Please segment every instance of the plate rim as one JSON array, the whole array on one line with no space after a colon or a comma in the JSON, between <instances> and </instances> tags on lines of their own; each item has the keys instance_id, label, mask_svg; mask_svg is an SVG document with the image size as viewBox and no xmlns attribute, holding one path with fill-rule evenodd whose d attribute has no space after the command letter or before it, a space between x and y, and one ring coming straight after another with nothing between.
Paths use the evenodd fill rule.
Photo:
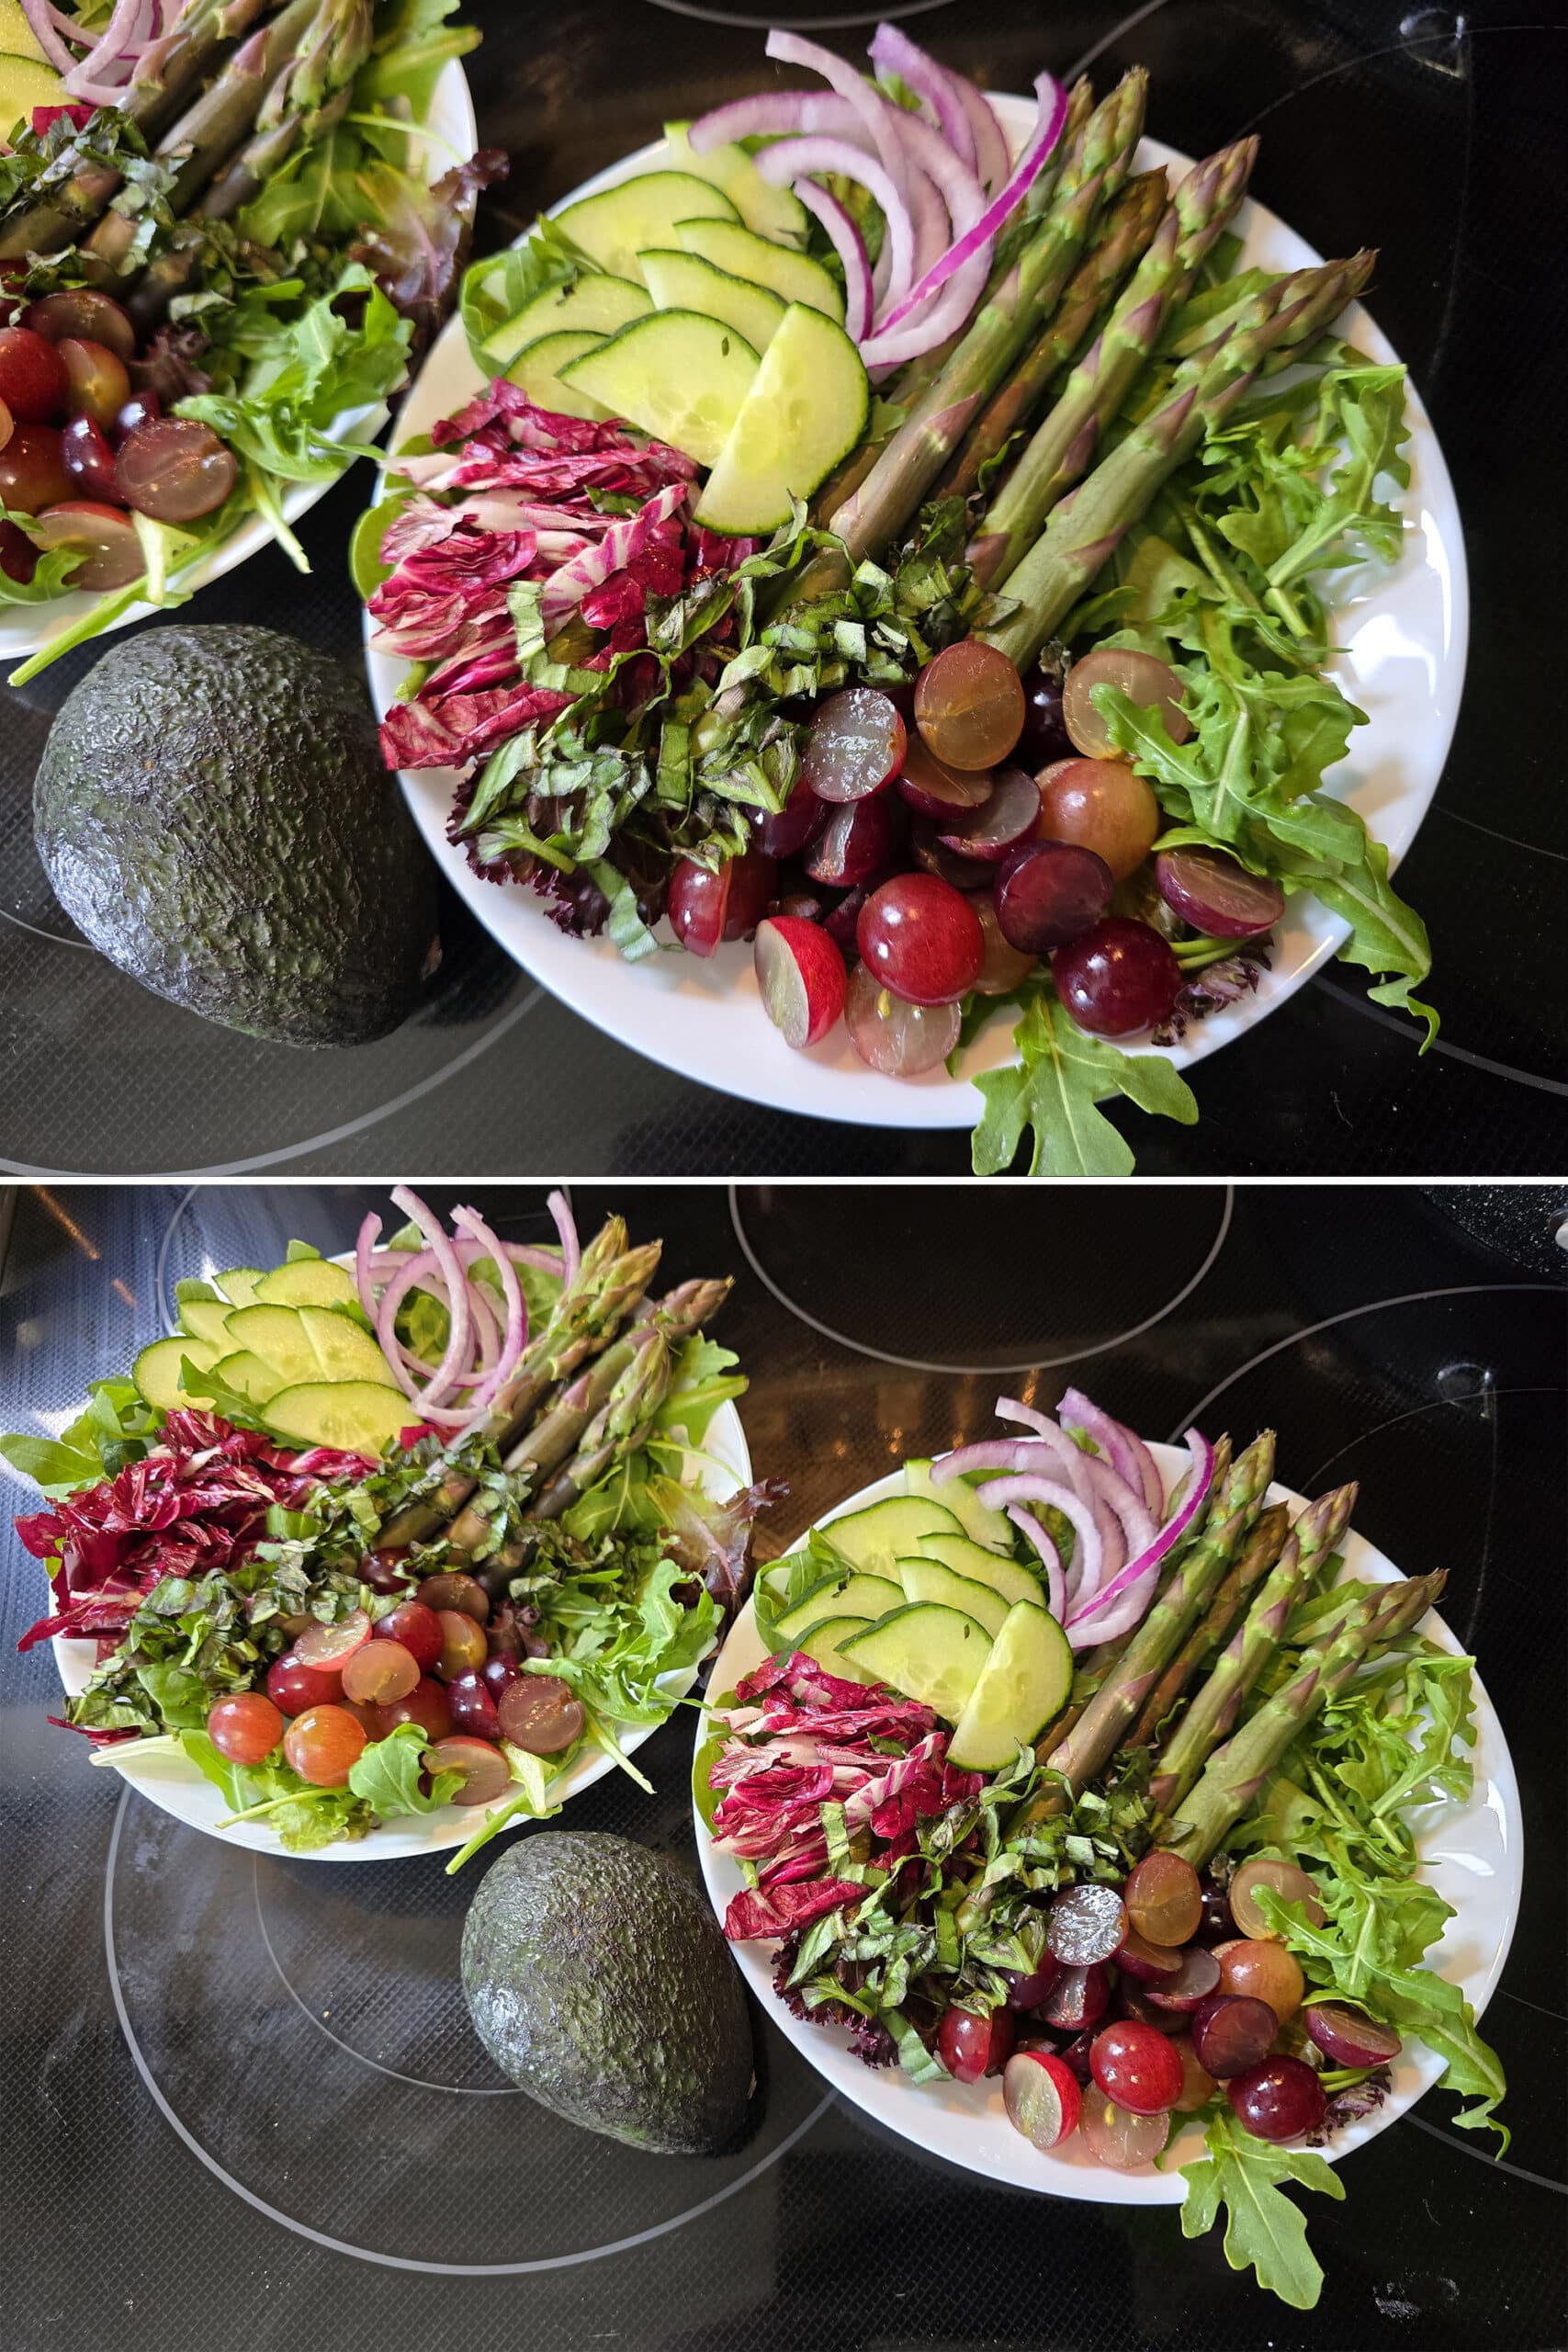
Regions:
<instances>
[{"instance_id":1,"label":"plate rim","mask_svg":"<svg viewBox=\"0 0 1568 2352\"><path fill-rule=\"evenodd\" d=\"M739 1100L849 1125L914 1131L973 1128L985 1105L976 1078L1010 1063L984 1057L1010 1042L999 1026L955 1080L941 1069L912 1080L898 1080L844 1062L841 1037L803 1054L785 1048L753 1006L762 1030L756 1055L729 1056L718 1073L688 1049L702 1038L701 997L745 987L747 948L723 948L697 972L682 971L694 994L648 1000L675 1018L650 1016L628 1036L622 988L626 974L583 987L585 943L560 938L540 901L479 878L446 836L453 771L400 771L405 801L443 874L509 959L570 1012L656 1067ZM1406 838L1391 854L1391 872L1400 864L1427 818L1446 768L1462 700L1468 661L1470 598L1463 526L1447 460L1420 393L1407 373L1407 413L1423 506L1404 496L1405 548L1414 549L1427 514L1444 586L1447 639L1420 645L1441 676L1438 726L1422 763L1431 773L1425 788L1401 790L1389 805L1414 812ZM1259 1025L1336 956L1349 932L1346 922L1303 893L1299 912L1286 919L1303 927L1288 973L1275 966L1258 992L1206 1016L1175 1047L1137 1046L1185 1070ZM668 143L661 136L618 159L547 208L551 214L655 163ZM368 648L374 626L366 611L361 627L370 695L379 718L408 665ZM457 316L433 345L400 407L389 441L398 444L433 361L456 348L472 374ZM1403 365L1386 336L1359 301L1348 311L1348 330L1375 359ZM1012 94L991 93L1005 122L1021 134L1034 118L1032 103ZM1146 134L1135 161L1186 167L1192 158ZM1246 204L1315 259L1317 249L1260 199L1250 196ZM510 910L517 902L538 918L520 941L514 934Z\"/></svg>"},{"instance_id":2,"label":"plate rim","mask_svg":"<svg viewBox=\"0 0 1568 2352\"><path fill-rule=\"evenodd\" d=\"M769 2018L836 2093L927 2157L980 2175L996 2185L1070 2201L1140 2207L1179 2204L1187 2188L1178 2170L1120 2174L1087 2162L1043 2160L1050 2177L1024 2178L1022 2170L999 2177L981 2148L972 2154L945 2145L896 2120L908 2098L911 2119L922 2111L914 2103L928 2086L908 2083L897 2070L870 2070L851 2057L841 2029L817 2025L790 2014L772 1993L772 1942L730 1948L736 1964ZM1481 1979L1465 1990L1479 2021L1506 1967L1521 1905L1524 1871L1524 1826L1517 1775L1502 1723L1479 1673L1472 1669L1478 1751L1486 1755L1486 1778L1469 1803L1477 1803L1485 1786L1495 1791L1501 1807L1501 1842L1509 1869L1506 1916ZM1405 2116L1438 2082L1443 2061L1414 2038L1404 2055L1416 2080L1393 2091L1379 2109L1344 2127L1319 2153L1332 2165ZM734 1868L718 1853L693 1792L692 1810L699 1864L707 1898L720 1925L732 1886L719 1870ZM902 1469L874 1480L810 1521L814 1529L903 1488ZM1354 1572L1382 1582L1402 1574L1384 1553L1351 1527L1345 1543L1354 1546ZM742 1629L755 1639L754 1607L750 1598L717 1650L707 1689L721 1689L725 1657ZM1440 1614L1430 1610L1421 1623L1430 1636L1452 1655L1469 1655ZM1145 1441L1168 1482L1188 1464L1185 1451L1156 1441ZM1459 1809L1451 1804L1429 1807L1418 1838L1423 1849ZM1267 1498L1301 1509L1306 1499L1275 1478ZM872 2090L886 2080L897 2091L892 2117ZM1196 2161L1202 2154L1201 2141L1182 2149L1183 2162ZM694 1760L706 1736L700 1718L694 1744ZM1459 1906L1444 1932L1467 1920ZM925 2109L951 2119L953 2109Z\"/></svg>"}]
</instances>

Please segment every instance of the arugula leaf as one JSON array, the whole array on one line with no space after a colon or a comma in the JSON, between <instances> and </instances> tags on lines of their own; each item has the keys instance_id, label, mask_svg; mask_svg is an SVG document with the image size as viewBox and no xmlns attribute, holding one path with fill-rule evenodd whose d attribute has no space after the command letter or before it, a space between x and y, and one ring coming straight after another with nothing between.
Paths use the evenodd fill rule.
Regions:
<instances>
[{"instance_id":1,"label":"arugula leaf","mask_svg":"<svg viewBox=\"0 0 1568 2352\"><path fill-rule=\"evenodd\" d=\"M341 1838L363 1838L374 1824L369 1806L350 1789L317 1789L284 1764L265 1760L255 1766L243 1767L223 1757L203 1729L188 1728L177 1733L181 1749L220 1791L231 1808L229 1821L265 1817L289 1852L314 1850Z\"/></svg>"},{"instance_id":2,"label":"arugula leaf","mask_svg":"<svg viewBox=\"0 0 1568 2352\"><path fill-rule=\"evenodd\" d=\"M459 310L474 364L488 379L495 372L493 362L482 346L536 296L549 288L569 286L587 265L553 220L543 215L521 244L471 264L464 274L459 300Z\"/></svg>"},{"instance_id":3,"label":"arugula leaf","mask_svg":"<svg viewBox=\"0 0 1568 2352\"><path fill-rule=\"evenodd\" d=\"M1190 1125L1199 1115L1191 1091L1171 1063L1159 1054L1123 1055L1111 1044L1077 1028L1046 983L1040 982L1014 1032L1021 1060L1013 1066L977 1074L973 1080L987 1103L973 1137L972 1159L976 1173L997 1173L1010 1169L1027 1131L1033 1131L1030 1174L1107 1176L1131 1173L1134 1158L1124 1139L1097 1108L1098 1102L1120 1091L1146 1110Z\"/></svg>"},{"instance_id":4,"label":"arugula leaf","mask_svg":"<svg viewBox=\"0 0 1568 2352\"><path fill-rule=\"evenodd\" d=\"M480 1826L446 1865L446 1875L455 1873L479 1849L519 1817L544 1819L561 1811L561 1801L551 1801L552 1777L543 1759L503 1740L502 1745L518 1786L516 1794L485 1815Z\"/></svg>"},{"instance_id":5,"label":"arugula leaf","mask_svg":"<svg viewBox=\"0 0 1568 2352\"><path fill-rule=\"evenodd\" d=\"M1259 2140L1247 2132L1222 2100L1212 2110L1205 2139L1208 2155L1180 2169L1188 2187L1181 2211L1182 2235L1192 2239L1210 2231L1224 2206L1227 2214L1224 2248L1232 2269L1253 2268L1258 2282L1293 2308L1309 2311L1317 2304L1323 2282L1323 2271L1306 2245L1304 2216L1277 2185L1285 2180L1343 2201L1346 2190L1322 2155Z\"/></svg>"},{"instance_id":6,"label":"arugula leaf","mask_svg":"<svg viewBox=\"0 0 1568 2352\"><path fill-rule=\"evenodd\" d=\"M87 1407L56 1441L20 1434L0 1437L0 1453L22 1475L35 1481L52 1500L107 1476L113 1477L130 1462L142 1457L160 1427L163 1416L148 1406L130 1379L118 1376L91 1383Z\"/></svg>"},{"instance_id":7,"label":"arugula leaf","mask_svg":"<svg viewBox=\"0 0 1568 2352\"><path fill-rule=\"evenodd\" d=\"M666 1399L655 1419L654 1427L661 1431L682 1428L691 1445L701 1447L716 1411L722 1404L744 1395L750 1383L732 1370L739 1362L736 1353L697 1334L685 1343L678 1359Z\"/></svg>"}]
</instances>

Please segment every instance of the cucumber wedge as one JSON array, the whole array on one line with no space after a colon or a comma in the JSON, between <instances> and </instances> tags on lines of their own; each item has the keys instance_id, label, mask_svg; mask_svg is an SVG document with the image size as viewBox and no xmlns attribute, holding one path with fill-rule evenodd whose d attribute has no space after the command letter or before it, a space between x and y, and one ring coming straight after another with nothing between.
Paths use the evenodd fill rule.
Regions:
<instances>
[{"instance_id":1,"label":"cucumber wedge","mask_svg":"<svg viewBox=\"0 0 1568 2352\"><path fill-rule=\"evenodd\" d=\"M928 1496L942 1504L961 1521L962 1529L972 1540L991 1550L1010 1554L1013 1549L1013 1529L1003 1514L982 1502L976 1489L961 1477L949 1480L939 1487L933 1487L930 1479L931 1461L910 1458L904 1465L905 1483L909 1495Z\"/></svg>"},{"instance_id":2,"label":"cucumber wedge","mask_svg":"<svg viewBox=\"0 0 1568 2352\"><path fill-rule=\"evenodd\" d=\"M614 332L635 317L646 314L651 306L648 292L638 283L601 271L583 271L571 283L545 288L487 340L482 348L497 370L506 369L528 345L557 332L584 330L602 335Z\"/></svg>"},{"instance_id":3,"label":"cucumber wedge","mask_svg":"<svg viewBox=\"0 0 1568 2352\"><path fill-rule=\"evenodd\" d=\"M829 1617L810 1627L795 1645L831 1673L846 1680L864 1684L875 1683L881 1678L846 1655L839 1645L845 1637L866 1631L864 1621L851 1617Z\"/></svg>"},{"instance_id":4,"label":"cucumber wedge","mask_svg":"<svg viewBox=\"0 0 1568 2352\"><path fill-rule=\"evenodd\" d=\"M212 1369L216 1377L262 1406L285 1385L283 1376L259 1356L248 1351L239 1351L220 1357Z\"/></svg>"},{"instance_id":5,"label":"cucumber wedge","mask_svg":"<svg viewBox=\"0 0 1568 2352\"><path fill-rule=\"evenodd\" d=\"M256 1354L277 1374L279 1387L322 1378L321 1365L302 1326L299 1312L293 1307L258 1303L251 1307L231 1310L227 1319L226 1351L242 1351Z\"/></svg>"},{"instance_id":6,"label":"cucumber wedge","mask_svg":"<svg viewBox=\"0 0 1568 2352\"><path fill-rule=\"evenodd\" d=\"M1009 1604L988 1585L964 1577L929 1559L910 1558L897 1562L904 1599L910 1602L933 1602L956 1610L978 1622L993 1638L999 1633L1009 1612Z\"/></svg>"},{"instance_id":7,"label":"cucumber wedge","mask_svg":"<svg viewBox=\"0 0 1568 2352\"><path fill-rule=\"evenodd\" d=\"M638 255L649 292L658 310L683 310L707 315L734 329L760 353L763 353L786 315L786 305L773 293L737 277L682 250L653 251Z\"/></svg>"},{"instance_id":8,"label":"cucumber wedge","mask_svg":"<svg viewBox=\"0 0 1568 2352\"><path fill-rule=\"evenodd\" d=\"M1073 1658L1064 1632L1045 1610L1029 1602L1019 1602L1010 1611L955 1728L948 1751L951 1763L963 1770L995 1771L1012 1762L1020 1744L1030 1745L1066 1702L1073 1682Z\"/></svg>"},{"instance_id":9,"label":"cucumber wedge","mask_svg":"<svg viewBox=\"0 0 1568 2352\"><path fill-rule=\"evenodd\" d=\"M178 1385L181 1363L187 1358L200 1369L210 1370L221 1351L209 1342L180 1334L153 1342L140 1351L132 1367L132 1379L148 1405L167 1411L196 1402Z\"/></svg>"},{"instance_id":10,"label":"cucumber wedge","mask_svg":"<svg viewBox=\"0 0 1568 2352\"><path fill-rule=\"evenodd\" d=\"M549 334L531 344L513 359L506 371L508 380L521 387L536 405L558 414L592 421L605 421L614 412L587 393L560 380L559 370L569 363L602 346L608 337L602 334L583 329Z\"/></svg>"},{"instance_id":11,"label":"cucumber wedge","mask_svg":"<svg viewBox=\"0 0 1568 2352\"><path fill-rule=\"evenodd\" d=\"M678 221L692 220L716 220L740 229L739 211L723 191L700 177L676 170L640 175L597 195L578 200L555 217L557 225L579 250L605 272L640 284L637 253L682 242L672 233Z\"/></svg>"},{"instance_id":12,"label":"cucumber wedge","mask_svg":"<svg viewBox=\"0 0 1568 2352\"><path fill-rule=\"evenodd\" d=\"M965 1536L940 1534L922 1538L918 1547L919 1555L952 1571L956 1576L991 1588L1008 1606L1018 1601L1043 1602L1041 1580L1014 1559L990 1551Z\"/></svg>"},{"instance_id":13,"label":"cucumber wedge","mask_svg":"<svg viewBox=\"0 0 1568 2352\"><path fill-rule=\"evenodd\" d=\"M377 1457L418 1412L400 1391L367 1382L325 1383L315 1382L288 1386L276 1393L265 1404L267 1424L281 1435L307 1444L321 1444Z\"/></svg>"},{"instance_id":14,"label":"cucumber wedge","mask_svg":"<svg viewBox=\"0 0 1568 2352\"><path fill-rule=\"evenodd\" d=\"M903 1604L906 1595L899 1586L881 1577L856 1572L845 1577L830 1576L816 1584L798 1602L777 1620L774 1633L782 1646L792 1646L800 1635L828 1616L859 1619L862 1623L870 1623Z\"/></svg>"},{"instance_id":15,"label":"cucumber wedge","mask_svg":"<svg viewBox=\"0 0 1568 2352\"><path fill-rule=\"evenodd\" d=\"M799 302L818 310L840 324L845 311L841 294L829 274L810 256L776 245L737 222L717 220L705 208L673 222L674 237L644 239L644 246L678 244L724 270L768 288L786 302Z\"/></svg>"},{"instance_id":16,"label":"cucumber wedge","mask_svg":"<svg viewBox=\"0 0 1568 2352\"><path fill-rule=\"evenodd\" d=\"M323 1259L296 1259L263 1276L255 1287L256 1303L291 1306L314 1306L357 1305L357 1293L353 1274L347 1269Z\"/></svg>"},{"instance_id":17,"label":"cucumber wedge","mask_svg":"<svg viewBox=\"0 0 1568 2352\"><path fill-rule=\"evenodd\" d=\"M232 1309L224 1300L188 1299L180 1304L180 1321L183 1329L194 1338L209 1342L220 1351L231 1345L226 1331L226 1318Z\"/></svg>"},{"instance_id":18,"label":"cucumber wedge","mask_svg":"<svg viewBox=\"0 0 1568 2352\"><path fill-rule=\"evenodd\" d=\"M959 1721L978 1681L992 1644L979 1622L940 1604L916 1603L899 1609L864 1631L843 1639L843 1655L909 1697L919 1701L950 1724Z\"/></svg>"},{"instance_id":19,"label":"cucumber wedge","mask_svg":"<svg viewBox=\"0 0 1568 2352\"><path fill-rule=\"evenodd\" d=\"M702 495L694 518L705 528L744 536L768 534L790 519L794 501L807 499L861 440L869 413L869 383L856 346L837 322L807 304L791 302L774 334Z\"/></svg>"},{"instance_id":20,"label":"cucumber wedge","mask_svg":"<svg viewBox=\"0 0 1568 2352\"><path fill-rule=\"evenodd\" d=\"M560 370L562 382L603 401L608 409L682 451L704 468L713 466L741 409L759 366L758 354L734 330L692 311L670 311L636 321Z\"/></svg>"},{"instance_id":21,"label":"cucumber wedge","mask_svg":"<svg viewBox=\"0 0 1568 2352\"><path fill-rule=\"evenodd\" d=\"M775 243L804 246L810 223L804 207L790 190L775 187L762 176L743 147L728 141L698 155L693 153L688 140L689 123L678 120L664 125L672 167L718 187L733 203L745 225L758 234Z\"/></svg>"},{"instance_id":22,"label":"cucumber wedge","mask_svg":"<svg viewBox=\"0 0 1568 2352\"><path fill-rule=\"evenodd\" d=\"M265 1277L264 1270L253 1268L234 1268L211 1277L212 1283L233 1306L242 1306L254 1303L256 1287Z\"/></svg>"},{"instance_id":23,"label":"cucumber wedge","mask_svg":"<svg viewBox=\"0 0 1568 2352\"><path fill-rule=\"evenodd\" d=\"M894 1497L837 1520L820 1532L849 1564L897 1583L897 1559L922 1552L926 1537L938 1533L961 1534L958 1523L937 1503Z\"/></svg>"},{"instance_id":24,"label":"cucumber wedge","mask_svg":"<svg viewBox=\"0 0 1568 2352\"><path fill-rule=\"evenodd\" d=\"M398 1386L393 1373L376 1340L345 1315L330 1308L305 1306L296 1310L304 1338L315 1358L321 1378L334 1381L364 1381L390 1387Z\"/></svg>"}]
</instances>

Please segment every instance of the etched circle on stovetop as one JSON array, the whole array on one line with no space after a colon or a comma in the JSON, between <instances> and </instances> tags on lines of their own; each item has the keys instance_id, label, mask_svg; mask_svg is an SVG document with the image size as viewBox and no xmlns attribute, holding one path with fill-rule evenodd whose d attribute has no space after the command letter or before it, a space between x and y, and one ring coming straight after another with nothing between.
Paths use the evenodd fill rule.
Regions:
<instances>
[{"instance_id":1,"label":"etched circle on stovetop","mask_svg":"<svg viewBox=\"0 0 1568 2352\"><path fill-rule=\"evenodd\" d=\"M810 1187L730 1187L731 1216L738 1240L755 1275L779 1302L824 1337L862 1354L913 1370L997 1374L1080 1362L1122 1344L1163 1320L1197 1289L1221 1253L1233 1215L1233 1189L1210 1186L1160 1192L1057 1184L1042 1193L1033 1187L952 1188L943 1193L949 1211L934 1248L928 1191L872 1185L835 1188L829 1202ZM1150 1198L1169 1208L1151 1216Z\"/></svg>"},{"instance_id":2,"label":"etched circle on stovetop","mask_svg":"<svg viewBox=\"0 0 1568 2352\"><path fill-rule=\"evenodd\" d=\"M525 2096L474 2096L510 2089L471 2032L457 1975L462 1922L486 1864L478 1860L457 1881L438 1870L368 1864L339 1874L254 1857L196 1835L128 1793L117 1818L105 1894L106 1941L121 2022L142 2078L188 2148L236 2193L288 2228L372 2262L460 2274L566 2267L670 2231L744 2188L807 2132L826 2103L814 2075L774 2034L758 2035L759 2087L742 2139L718 2157L656 2157L560 2120ZM596 1823L605 1826L615 1804L602 1796Z\"/></svg>"},{"instance_id":3,"label":"etched circle on stovetop","mask_svg":"<svg viewBox=\"0 0 1568 2352\"><path fill-rule=\"evenodd\" d=\"M846 7L843 0L792 0L783 14L767 0L649 0L650 5L667 13L713 25L738 28L781 28L807 34L852 28L931 14L948 6L951 0L895 0L884 6Z\"/></svg>"}]
</instances>

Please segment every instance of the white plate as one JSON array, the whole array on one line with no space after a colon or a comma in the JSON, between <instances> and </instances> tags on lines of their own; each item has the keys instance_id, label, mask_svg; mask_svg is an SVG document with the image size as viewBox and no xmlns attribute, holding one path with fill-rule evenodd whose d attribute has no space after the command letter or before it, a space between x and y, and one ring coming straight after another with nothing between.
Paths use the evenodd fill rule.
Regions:
<instances>
[{"instance_id":1,"label":"white plate","mask_svg":"<svg viewBox=\"0 0 1568 2352\"><path fill-rule=\"evenodd\" d=\"M922 2149L988 2178L1051 2195L1089 2201L1144 2205L1180 2203L1186 2188L1174 2167L1202 2155L1201 2131L1190 2121L1172 2139L1168 2170L1118 2173L1098 2165L1077 2136L1049 2154L1038 2152L1007 2121L998 2082L912 2084L897 2069L870 2069L852 2053L846 2030L801 2020L786 2010L772 1990L775 1944L750 1942L730 1947L742 1973L772 2020L836 2090L884 2126ZM1513 1937L1522 1883L1522 1821L1513 1766L1499 1721L1477 1677L1473 1793L1466 1804L1427 1808L1417 1837L1426 1879L1456 1912L1427 1962L1461 1987L1479 2018L1496 1984ZM1334 2163L1396 2121L1441 2075L1443 2063L1413 2039L1393 2068L1393 2092L1376 2112L1337 2132L1322 2153ZM749 1601L722 1647L708 1686L714 1695L731 1690L767 1656ZM718 1918L744 1883L735 1861L718 1852L698 1813L697 1843L705 1884ZM1346 1577L1392 1582L1403 1572L1352 1531L1342 1544ZM901 1474L876 1481L822 1516L819 1525L904 1489ZM1168 1488L1188 1464L1183 1451L1156 1443L1151 1448ZM1461 1646L1438 1615L1428 1612L1421 1631L1456 1656ZM1304 1498L1276 1482L1268 1498L1300 1509Z\"/></svg>"},{"instance_id":2,"label":"white plate","mask_svg":"<svg viewBox=\"0 0 1568 2352\"><path fill-rule=\"evenodd\" d=\"M114 1763L123 1780L151 1802L186 1825L230 1844L276 1857L286 1851L275 1832L259 1821L220 1829L229 1809L220 1791L185 1757L162 1753L138 1761L133 1753ZM381 1861L454 1849L471 1838L484 1816L479 1808L448 1805L429 1815L376 1827L362 1840L345 1840L291 1858L312 1862ZM700 1486L721 1498L751 1483L750 1454L736 1405L726 1401L711 1420L705 1449L720 1467L701 1466ZM84 1690L96 1665L96 1643L56 1635L51 1639L57 1668L68 1696ZM566 1801L617 1768L604 1752L585 1747L562 1779L558 1792ZM697 1676L694 1665L660 1679L674 1704L691 1689ZM660 1727L627 1728L619 1736L623 1753L632 1754Z\"/></svg>"},{"instance_id":3,"label":"white plate","mask_svg":"<svg viewBox=\"0 0 1568 2352\"><path fill-rule=\"evenodd\" d=\"M620 1042L681 1075L768 1106L852 1123L906 1129L973 1126L984 1104L967 1077L954 1081L942 1069L909 1081L872 1072L855 1055L842 1026L810 1052L791 1051L761 1011L749 945L730 944L708 961L675 953L628 967L605 939L574 940L559 933L531 889L480 881L445 836L454 779L451 770L423 770L401 776L412 813L450 881L501 945L566 1004ZM1331 787L1358 808L1397 866L1425 815L1440 777L1456 720L1467 655L1468 589L1462 534L1447 466L1415 389L1408 395L1410 487L1402 503L1410 526L1398 566L1341 573L1336 602L1338 682L1368 716ZM1293 993L1343 944L1348 927L1304 893L1294 898L1278 932L1272 969L1246 1001L1197 1023L1166 1057L1185 1069L1243 1033ZM457 410L481 383L456 321L437 339L398 418L393 447ZM1235 222L1245 240L1240 266L1294 270L1323 258L1265 207L1249 199ZM1013 1059L1010 1025L998 1019L976 1040L964 1067L971 1074ZM582 186L564 204L662 162L666 142L657 141ZM1390 363L1398 356L1359 304L1347 314L1346 333L1363 353ZM384 713L406 671L402 661L367 654L377 713ZM1016 143L1033 121L1032 103L1006 96L993 100ZM1138 168L1185 167L1190 159L1148 138L1138 150Z\"/></svg>"},{"instance_id":4,"label":"white plate","mask_svg":"<svg viewBox=\"0 0 1568 2352\"><path fill-rule=\"evenodd\" d=\"M475 153L478 130L470 94L460 62L451 59L442 70L435 84L426 126L436 136L427 142L430 177L436 178L451 167L455 153L466 159ZM40 606L0 605L0 659L15 660L39 650L83 617L100 598L92 593L76 590ZM272 531L259 516L252 515L180 580L181 589L196 591L225 574L262 548L274 543ZM390 412L384 402L344 412L327 431L331 440L369 443L379 433ZM293 525L336 484L296 484L282 494L279 503L285 519ZM138 603L100 633L106 635L165 608Z\"/></svg>"}]
</instances>

